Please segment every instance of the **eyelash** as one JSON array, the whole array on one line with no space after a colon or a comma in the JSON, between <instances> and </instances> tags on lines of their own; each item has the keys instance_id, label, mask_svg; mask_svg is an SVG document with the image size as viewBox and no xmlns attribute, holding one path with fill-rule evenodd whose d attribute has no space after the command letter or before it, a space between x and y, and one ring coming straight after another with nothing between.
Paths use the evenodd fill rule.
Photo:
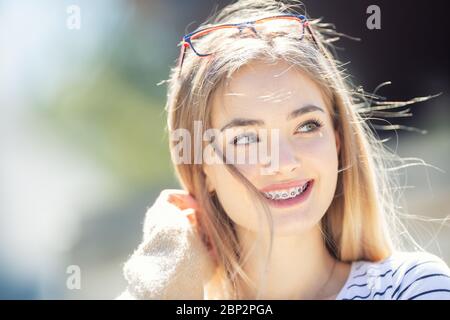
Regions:
<instances>
[{"instance_id":1,"label":"eyelash","mask_svg":"<svg viewBox=\"0 0 450 320\"><path fill-rule=\"evenodd\" d=\"M233 138L231 144L235 145L239 145L237 144L237 140L243 138L247 137L251 137L255 135L251 134L253 135L249 135L245 133L243 134L241 134ZM244 143L242 144L238 144L241 145L246 145L250 143ZM259 142L259 138L257 136L257 142Z\"/></svg>"},{"instance_id":2,"label":"eyelash","mask_svg":"<svg viewBox=\"0 0 450 320\"><path fill-rule=\"evenodd\" d=\"M296 131L301 127L306 125L309 124L313 124L317 127L308 132L313 132L317 130L323 126L323 122L319 119L318 118L314 118L310 120L308 120L304 122L300 125L297 127Z\"/></svg>"},{"instance_id":3,"label":"eyelash","mask_svg":"<svg viewBox=\"0 0 450 320\"><path fill-rule=\"evenodd\" d=\"M323 122L320 120L316 118L305 121L306 122L301 123L296 129L296 133L298 130L298 129L306 125L310 124L314 124L316 127L313 129L307 132L302 132L305 133L309 133L314 132L319 129L323 126ZM231 144L235 145L239 145L237 143L238 139L244 138L247 137L251 137L255 135L249 135L245 133L244 133L233 138ZM247 145L250 143L242 143L244 144L239 144L242 145ZM259 142L259 138L257 136L257 142Z\"/></svg>"}]
</instances>

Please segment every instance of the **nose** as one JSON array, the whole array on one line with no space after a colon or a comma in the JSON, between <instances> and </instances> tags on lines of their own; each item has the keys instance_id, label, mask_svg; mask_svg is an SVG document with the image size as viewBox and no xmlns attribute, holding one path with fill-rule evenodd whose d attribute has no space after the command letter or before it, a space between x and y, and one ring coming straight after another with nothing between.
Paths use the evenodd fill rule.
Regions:
<instances>
[{"instance_id":1,"label":"nose","mask_svg":"<svg viewBox=\"0 0 450 320\"><path fill-rule=\"evenodd\" d=\"M272 144L272 148L271 153L270 162L265 165L269 165L270 168L266 168L266 174L277 174L289 176L290 174L301 166L300 158L296 150L289 141L286 141L280 138L276 144Z\"/></svg>"}]
</instances>

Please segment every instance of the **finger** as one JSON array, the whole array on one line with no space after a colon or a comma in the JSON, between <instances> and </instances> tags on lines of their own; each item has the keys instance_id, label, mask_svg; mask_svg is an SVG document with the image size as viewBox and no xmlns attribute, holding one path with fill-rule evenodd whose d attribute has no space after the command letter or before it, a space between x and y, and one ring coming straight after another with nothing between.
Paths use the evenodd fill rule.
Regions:
<instances>
[{"instance_id":1,"label":"finger","mask_svg":"<svg viewBox=\"0 0 450 320\"><path fill-rule=\"evenodd\" d=\"M188 215L187 216L187 217L189 220L191 224L192 225L196 227L197 227L197 221L195 215L196 214L190 214Z\"/></svg>"},{"instance_id":2,"label":"finger","mask_svg":"<svg viewBox=\"0 0 450 320\"><path fill-rule=\"evenodd\" d=\"M170 196L169 194L168 200L182 210L186 209L191 208L195 210L198 210L198 205L194 198L192 196L188 195L175 194L171 194Z\"/></svg>"},{"instance_id":3,"label":"finger","mask_svg":"<svg viewBox=\"0 0 450 320\"><path fill-rule=\"evenodd\" d=\"M183 202L180 198L175 196L175 195L172 194L168 196L167 201L176 206L180 209L182 209L183 206Z\"/></svg>"}]
</instances>

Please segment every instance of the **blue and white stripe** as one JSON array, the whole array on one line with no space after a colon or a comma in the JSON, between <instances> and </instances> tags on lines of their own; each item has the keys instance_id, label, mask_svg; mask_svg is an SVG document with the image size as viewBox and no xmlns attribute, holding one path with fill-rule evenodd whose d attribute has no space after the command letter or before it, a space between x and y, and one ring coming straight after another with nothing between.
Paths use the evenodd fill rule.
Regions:
<instances>
[{"instance_id":1,"label":"blue and white stripe","mask_svg":"<svg viewBox=\"0 0 450 320\"><path fill-rule=\"evenodd\" d=\"M372 299L399 300L434 299L446 299L450 300L450 270L446 264L438 257L429 253L423 252L416 252L412 253L402 252L395 252L388 258L380 262L358 261L352 263L351 270L347 280L344 286L337 296L337 300L374 300Z\"/></svg>"}]
</instances>

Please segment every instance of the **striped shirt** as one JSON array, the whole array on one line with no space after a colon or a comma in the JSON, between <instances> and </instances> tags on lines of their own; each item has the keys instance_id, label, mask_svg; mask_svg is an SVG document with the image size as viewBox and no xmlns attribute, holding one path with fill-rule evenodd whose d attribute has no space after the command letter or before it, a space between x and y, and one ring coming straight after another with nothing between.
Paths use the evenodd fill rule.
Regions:
<instances>
[{"instance_id":1,"label":"striped shirt","mask_svg":"<svg viewBox=\"0 0 450 320\"><path fill-rule=\"evenodd\" d=\"M441 299L450 300L450 270L446 264L439 258L432 254L424 252L395 252L388 258L380 262L358 261L352 263L350 273L344 286L336 297L337 300L408 300L431 299Z\"/></svg>"}]
</instances>

